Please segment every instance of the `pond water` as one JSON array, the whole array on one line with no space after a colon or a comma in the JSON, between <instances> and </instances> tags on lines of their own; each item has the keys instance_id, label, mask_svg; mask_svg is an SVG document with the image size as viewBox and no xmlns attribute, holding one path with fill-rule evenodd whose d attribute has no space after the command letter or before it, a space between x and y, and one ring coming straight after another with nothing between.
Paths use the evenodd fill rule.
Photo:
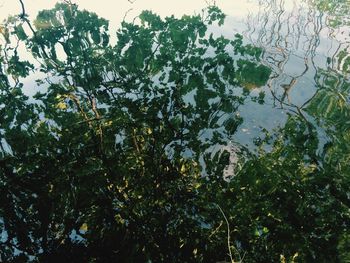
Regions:
<instances>
[{"instance_id":1,"label":"pond water","mask_svg":"<svg viewBox=\"0 0 350 263\"><path fill-rule=\"evenodd\" d=\"M350 4L348 0L244 0L224 1L180 0L167 2L159 0L125 0L118 6L107 0L75 0L81 9L87 9L110 21L111 42L115 47L108 46L104 40L104 22L85 13L68 29L71 16L84 13L72 9L72 5L63 5L53 12L42 16L37 28L44 40L22 38L17 47L10 47L4 28L0 26L5 54L0 62L11 72L7 55L19 56L31 59L37 69L23 79L14 74L26 67L14 67L12 78L0 74L0 117L3 122L0 131L0 186L2 191L0 206L0 246L7 248L0 260L25 252L30 260L38 255L49 258L56 249L67 253L80 246L85 255L111 259L127 257L130 252L135 262L170 262L172 256L200 262L196 251L219 260L228 259L226 252L215 252L226 245L227 233L221 226L230 221L238 254L248 252L249 262L283 262L285 250L291 262L300 254L303 262L313 262L328 255L326 249L334 239L329 256L341 254L349 259L346 242L350 238L346 228L349 224L350 184L348 180L350 156ZM142 14L147 25L142 28L126 23L119 35L120 47L115 33L123 20L131 22L146 8L163 17L201 14L201 8L214 3L227 15L224 25L213 24L200 36L205 23L198 27L195 36L189 29L193 21L200 25L206 19L189 17L164 23L148 13ZM33 1L25 2L29 18L33 19L39 10L52 8L57 1ZM0 10L0 17L20 13L20 4L16 1L2 0ZM18 79L23 80L23 90L30 102L17 90L22 87ZM238 34L243 36L243 45L227 41L240 39ZM210 237L221 234L217 244ZM236 46L245 51L240 54L235 53ZM226 40L231 46L219 49ZM244 69L249 69L246 79ZM118 242L126 248L123 252Z\"/></svg>"},{"instance_id":2,"label":"pond water","mask_svg":"<svg viewBox=\"0 0 350 263\"><path fill-rule=\"evenodd\" d=\"M240 107L239 112L244 121L234 136L234 140L249 147L250 149L254 149L254 140L260 136L262 128L272 131L273 129L284 125L290 113L302 110L308 106L308 102L315 94L320 87L320 83L316 83L318 72L322 70L335 72L349 78L349 69L342 70L342 65L348 61L346 56L338 57L349 50L350 36L345 14L349 8L347 2L328 1L320 2L308 0L296 0L290 1L276 0L272 1L264 0L237 0L233 1L217 1L216 3L227 15L224 26L218 27L213 26L210 30L217 35L221 35L232 39L236 33L243 34L245 43L250 43L265 50L261 62L273 70L270 78L266 86L250 90L254 94L265 93L265 103L259 103L246 99L245 104ZM74 1L82 8L93 11L110 21L110 32L115 31L123 20L130 21L138 15L143 10L150 10L164 17L172 15L179 17L185 14L197 14L209 3L201 0L189 1L184 0L173 2L137 0L123 2L118 9L105 7L111 4L107 1L99 1L100 5L96 5L96 1ZM29 1L26 7L26 12L33 18L39 10L52 7L56 1L45 1L45 3L36 4ZM19 5L16 1L4 1L3 6L0 10L0 15L16 14L20 10ZM25 85L25 92L30 95L36 94L37 89L30 85ZM319 133L321 145L328 141L320 126ZM27 79L27 83L33 83L34 78L38 78L39 74ZM313 121L306 113L306 117Z\"/></svg>"},{"instance_id":3,"label":"pond water","mask_svg":"<svg viewBox=\"0 0 350 263\"><path fill-rule=\"evenodd\" d=\"M243 28L241 32L247 40L265 50L263 62L274 70L267 85L267 98L264 104L249 103L242 107L241 111L245 118L245 122L237 136L241 140L246 140L250 142L260 125L266 128L271 128L284 123L288 113L295 112L299 109L302 110L307 107L310 100L323 85L316 80L320 70L333 71L343 74L345 73L339 68L343 62L338 59L339 54L349 49L349 27L342 25L335 28L330 25L332 20L336 19L336 13L318 11L312 1L258 1L259 11L248 15L239 28ZM319 127L320 140L326 140L321 127ZM335 3L328 2L330 7ZM349 77L349 71L344 74ZM252 136L248 136L250 131ZM246 131L244 135L243 128Z\"/></svg>"}]
</instances>

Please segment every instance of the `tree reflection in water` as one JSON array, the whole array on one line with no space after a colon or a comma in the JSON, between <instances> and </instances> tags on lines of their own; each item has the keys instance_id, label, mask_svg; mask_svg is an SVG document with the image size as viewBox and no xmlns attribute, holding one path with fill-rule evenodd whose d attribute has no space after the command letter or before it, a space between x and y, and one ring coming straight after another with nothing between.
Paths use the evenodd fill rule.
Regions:
<instances>
[{"instance_id":1,"label":"tree reflection in water","mask_svg":"<svg viewBox=\"0 0 350 263\"><path fill-rule=\"evenodd\" d=\"M57 4L54 9L41 12L34 23L31 32L26 15L11 18L0 28L2 37L0 91L1 146L0 151L0 227L2 234L0 242L0 260L8 262L40 261L106 262L212 262L244 258L245 262L335 262L348 260L349 199L349 81L347 71L348 46L337 42L335 32L341 25L331 22L322 2L304 2L287 12L282 1L263 1L259 15L248 18L248 30L244 32L250 44L239 34L233 39L213 36L208 29L214 23L223 24L225 16L216 6L210 6L199 16L170 17L163 19L147 10L131 23L124 21L117 33L118 41L116 45L109 44L108 22L71 4ZM280 107L288 111L285 125L274 130L262 129L263 135L255 141L258 150L254 152L234 141L236 132L243 119L239 114L253 89L263 91L265 84L272 96L266 95L264 106ZM38 87L44 83L48 89L37 94L33 103L22 93L23 77L30 75L33 67L45 73L46 77L38 81ZM18 43L25 44L27 51L39 62L32 65L18 57ZM332 44L326 56L318 51L328 43ZM250 97L262 104L264 95Z\"/></svg>"},{"instance_id":2,"label":"tree reflection in water","mask_svg":"<svg viewBox=\"0 0 350 263\"><path fill-rule=\"evenodd\" d=\"M260 140L260 148L257 161L252 163L248 162L242 172L242 181L246 180L247 187L253 184L250 202L253 208L251 212L261 209L256 218L264 218L261 227L271 224L267 227L270 231L268 235L279 235L284 242L276 244L282 250L286 250L303 239L308 240L304 248L309 252L302 255L298 254L298 259L307 262L315 261L319 255L311 251L322 250L337 257L323 255L321 260L346 262L349 258L349 220L348 213L350 205L350 184L349 155L350 151L349 122L349 89L350 85L348 65L349 61L348 16L346 12L350 7L348 3L340 1L322 1L304 2L293 7L290 12L286 10L284 1L263 1L261 5L261 10L258 15L249 17L247 21L248 30L244 33L253 44L263 48L265 52L262 61L274 70L268 84L275 105L288 111L286 124L274 132L265 131L264 140ZM253 172L249 181L243 177ZM293 254L284 258L292 260ZM255 28L258 24L263 24L262 28ZM274 246L269 243L266 247ZM296 252L301 248L295 247Z\"/></svg>"}]
</instances>

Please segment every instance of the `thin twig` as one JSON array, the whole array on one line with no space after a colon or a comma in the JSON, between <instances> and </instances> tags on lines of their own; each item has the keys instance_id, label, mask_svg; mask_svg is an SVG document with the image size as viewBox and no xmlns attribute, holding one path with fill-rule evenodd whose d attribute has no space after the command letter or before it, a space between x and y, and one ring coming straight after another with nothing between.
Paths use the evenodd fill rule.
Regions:
<instances>
[{"instance_id":1,"label":"thin twig","mask_svg":"<svg viewBox=\"0 0 350 263\"><path fill-rule=\"evenodd\" d=\"M223 223L223 221L221 221L219 225L209 236L210 239L214 234L216 234L218 230L219 230Z\"/></svg>"},{"instance_id":2,"label":"thin twig","mask_svg":"<svg viewBox=\"0 0 350 263\"><path fill-rule=\"evenodd\" d=\"M124 16L122 21L125 22L126 18L126 17L129 13L130 12L134 9L132 8L131 8L125 12Z\"/></svg>"},{"instance_id":3,"label":"thin twig","mask_svg":"<svg viewBox=\"0 0 350 263\"><path fill-rule=\"evenodd\" d=\"M235 261L234 261L231 249L230 240L230 226L227 218L224 212L218 204L215 204L222 214L226 222L227 226L227 243L229 252L229 256L231 261L231 263L235 263Z\"/></svg>"}]
</instances>

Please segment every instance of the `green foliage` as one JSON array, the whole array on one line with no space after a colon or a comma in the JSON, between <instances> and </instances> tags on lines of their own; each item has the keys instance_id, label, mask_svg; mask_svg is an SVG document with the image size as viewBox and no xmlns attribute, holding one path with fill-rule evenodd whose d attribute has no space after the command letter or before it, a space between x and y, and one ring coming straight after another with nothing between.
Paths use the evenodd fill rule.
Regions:
<instances>
[{"instance_id":1,"label":"green foliage","mask_svg":"<svg viewBox=\"0 0 350 263\"><path fill-rule=\"evenodd\" d=\"M349 82L334 72L321 72L317 78L318 92L305 108L290 117L283 128L256 140L259 151L256 156L243 148L228 143L243 121L237 111L250 93L245 88L259 87L266 84L272 70L259 63L264 50L245 43L239 34L231 39L209 33L211 24L223 25L225 16L216 6L210 7L200 16L167 17L163 19L150 11L144 11L133 23L123 22L117 33L117 44L109 43L108 22L87 11L80 11L75 5L57 4L54 9L41 11L34 23L35 31L30 34L22 18L11 18L1 32L5 44L0 50L0 231L0 261L13 262L115 262L213 262L229 260L227 234L235 258L245 255L245 262L335 262L347 259L349 217L349 155L348 112ZM38 92L31 99L24 95L22 82L33 70L45 72L45 78L37 81ZM39 62L32 65L17 55L17 41L25 44L29 54ZM329 138L324 142L319 139L320 125ZM263 103L264 92L254 100ZM232 175L225 178L224 171Z\"/></svg>"},{"instance_id":2,"label":"green foliage","mask_svg":"<svg viewBox=\"0 0 350 263\"><path fill-rule=\"evenodd\" d=\"M247 262L277 262L281 255L290 259L296 256L297 262L326 262L333 261L337 254L337 239L341 232L345 230L348 223L348 208L342 204L333 191L333 184L341 174L336 174L332 167L323 167L324 163L320 157L316 155L318 141L314 130L310 130L301 118L291 117L286 126L276 134L276 139L272 151L266 152L263 149L258 158L248 161L232 184L232 194L236 199L232 213L232 223L237 229L238 238L250 252L246 258ZM249 217L244 217L240 215L249 215Z\"/></svg>"},{"instance_id":3,"label":"green foliage","mask_svg":"<svg viewBox=\"0 0 350 263\"><path fill-rule=\"evenodd\" d=\"M32 68L33 70L33 65L32 65L27 61L20 61L20 60L17 54L15 52L15 55L10 58L7 65L7 74L8 74L16 78L21 77L25 77L29 75L29 72Z\"/></svg>"},{"instance_id":4,"label":"green foliage","mask_svg":"<svg viewBox=\"0 0 350 263\"><path fill-rule=\"evenodd\" d=\"M325 129L330 141L326 145L325 157L334 167L339 166L336 164L348 163L350 160L349 151L350 153L349 142L349 132L350 126L348 121L346 121L350 115L349 97L350 93L350 84L347 79L335 72L329 71L321 71L317 78L317 82L320 87L312 100L306 109L308 113L314 117L321 126ZM346 174L350 171L346 166L341 168L341 170L346 169Z\"/></svg>"},{"instance_id":5,"label":"green foliage","mask_svg":"<svg viewBox=\"0 0 350 263\"><path fill-rule=\"evenodd\" d=\"M221 26L225 16L217 7L210 7L200 16L168 17L164 19L148 11L142 12L135 24L123 22L117 33L118 40L115 46L109 45L108 22L92 13L78 10L75 5L57 4L54 9L41 11L34 22L33 34L27 34L22 20L10 19L7 26L12 32L2 58L1 70L9 75L1 74L1 147L0 172L1 204L0 208L1 230L7 235L0 243L0 258L8 262L25 261L32 257L34 261L68 260L72 262L109 262L117 259L132 262L154 261L199 262L226 258L225 233L213 236L214 226L218 220L216 206L210 204L221 201L222 175L228 160L220 150L215 150L215 158L208 158L204 167L203 156L226 143L242 121L235 112L245 98L239 95L239 85L234 52L239 46L241 63L246 59L256 72L267 69L259 64L259 55L254 48L221 37L215 38L207 33L208 26L216 22ZM39 92L30 100L23 95L21 79L29 74L33 66L19 59L16 48L10 47L12 38L26 45L27 49L39 63L34 68L48 74L48 79L38 80ZM47 88L39 90L41 83L46 83ZM265 85L262 80L255 85ZM219 197L211 196L216 191Z\"/></svg>"},{"instance_id":6,"label":"green foliage","mask_svg":"<svg viewBox=\"0 0 350 263\"><path fill-rule=\"evenodd\" d=\"M265 84L269 78L271 71L272 70L263 65L256 65L256 64L249 61L242 60L238 60L237 62L238 66L238 75L237 77L240 82L241 83L246 87L252 86L253 87L259 87Z\"/></svg>"},{"instance_id":7,"label":"green foliage","mask_svg":"<svg viewBox=\"0 0 350 263\"><path fill-rule=\"evenodd\" d=\"M344 26L349 25L350 22L348 16L350 9L350 5L349 1L345 0L313 0L312 2L318 10L328 15L328 25L332 27L337 28Z\"/></svg>"},{"instance_id":8,"label":"green foliage","mask_svg":"<svg viewBox=\"0 0 350 263\"><path fill-rule=\"evenodd\" d=\"M345 73L349 73L350 71L350 58L349 54L345 50L341 50L338 54L337 57L338 59L337 68Z\"/></svg>"}]
</instances>

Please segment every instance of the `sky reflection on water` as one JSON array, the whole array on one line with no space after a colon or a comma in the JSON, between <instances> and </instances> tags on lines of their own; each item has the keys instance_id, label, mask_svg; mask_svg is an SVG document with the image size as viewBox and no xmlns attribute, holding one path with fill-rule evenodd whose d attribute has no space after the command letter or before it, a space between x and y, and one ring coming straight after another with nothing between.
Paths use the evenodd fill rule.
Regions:
<instances>
[{"instance_id":1,"label":"sky reflection on water","mask_svg":"<svg viewBox=\"0 0 350 263\"><path fill-rule=\"evenodd\" d=\"M342 26L335 28L329 26L329 15L316 10L312 1L285 1L281 0L275 1L236 0L234 1L216 1L217 5L228 15L225 24L221 27L214 27L210 29L216 34L231 38L237 33L243 34L245 41L253 44L264 49L263 63L274 70L266 87L253 91L256 95L262 90L266 92L265 103L261 104L247 100L245 104L239 110L244 122L233 138L236 140L253 148L253 140L260 135L261 128L271 130L284 124L288 117L286 113L293 112L306 106L306 102L313 96L318 88L315 81L318 70L330 68L337 71L339 67L337 60L337 54L349 47L349 28ZM80 8L94 11L100 16L110 20L110 30L115 31L123 19L132 20L143 10L148 9L164 17L172 15L179 16L198 13L207 5L208 1L198 0L189 1L183 0L166 2L158 0L150 1L145 0L127 1L119 1L118 6L111 1L101 0L97 2L92 0L75 0ZM39 10L50 8L57 2L53 0L43 1L32 0L25 3L27 12L32 19ZM0 17L4 18L10 14L19 14L20 6L18 1L3 0L0 9ZM32 88L26 92L32 94L36 93L31 84L26 86Z\"/></svg>"}]
</instances>

